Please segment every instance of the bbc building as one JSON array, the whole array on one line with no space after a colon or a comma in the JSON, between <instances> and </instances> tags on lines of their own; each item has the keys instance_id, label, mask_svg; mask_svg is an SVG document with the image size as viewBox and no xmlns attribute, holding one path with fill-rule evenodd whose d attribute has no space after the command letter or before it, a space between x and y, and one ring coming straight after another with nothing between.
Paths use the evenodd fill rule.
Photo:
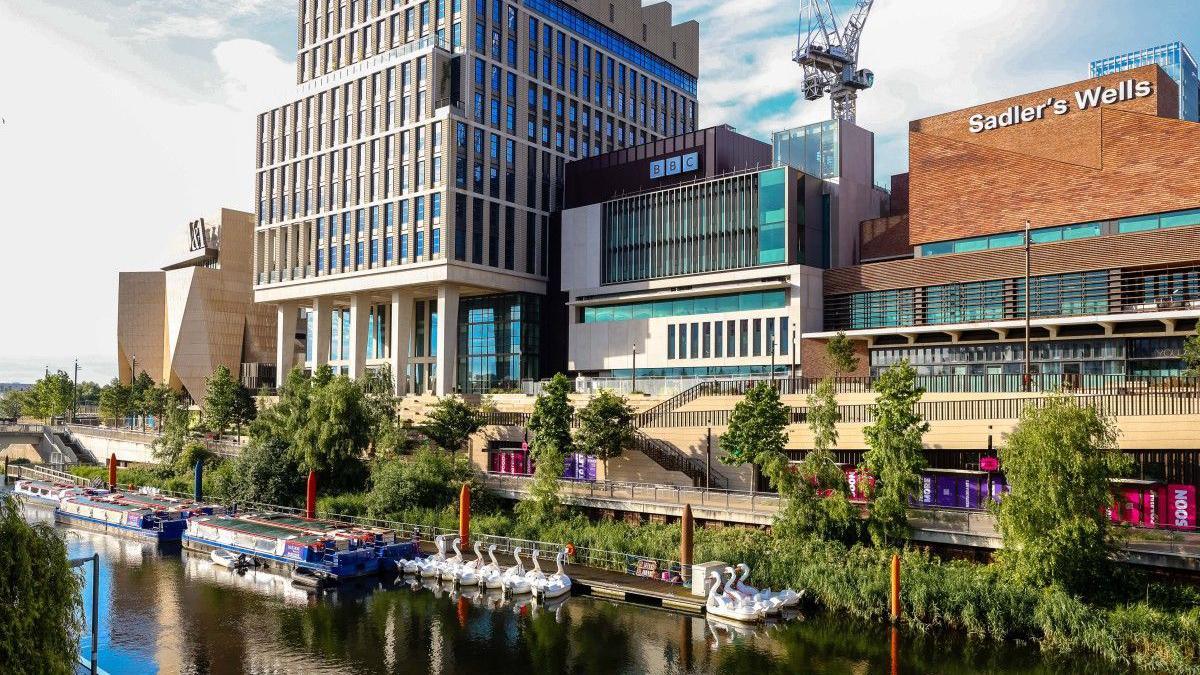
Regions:
<instances>
[{"instance_id":1,"label":"bbc building","mask_svg":"<svg viewBox=\"0 0 1200 675\"><path fill-rule=\"evenodd\" d=\"M280 379L295 366L310 370L324 363L357 379L373 368L390 368L397 393L481 392L543 375L542 311L552 266L550 216L563 207L564 163L695 130L698 24L674 24L668 2L645 7L635 0L560 2L556 0L300 0L298 7L297 95L294 101L258 116L254 300L277 305L276 364Z\"/></svg>"}]
</instances>

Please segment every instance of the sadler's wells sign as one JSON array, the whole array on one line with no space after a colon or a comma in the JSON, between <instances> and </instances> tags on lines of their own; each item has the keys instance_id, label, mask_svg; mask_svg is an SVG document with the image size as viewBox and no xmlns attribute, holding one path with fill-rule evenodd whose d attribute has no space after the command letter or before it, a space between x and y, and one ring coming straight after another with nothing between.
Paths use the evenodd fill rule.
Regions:
<instances>
[{"instance_id":1,"label":"sadler's wells sign","mask_svg":"<svg viewBox=\"0 0 1200 675\"><path fill-rule=\"evenodd\" d=\"M1072 99L1051 97L1043 103L1028 106L1014 105L995 115L975 114L968 119L969 132L978 133L1043 119L1049 114L1058 115L1068 114L1072 109L1085 110L1149 96L1153 93L1152 81L1129 79L1123 81L1112 87L1098 86L1074 92Z\"/></svg>"}]
</instances>

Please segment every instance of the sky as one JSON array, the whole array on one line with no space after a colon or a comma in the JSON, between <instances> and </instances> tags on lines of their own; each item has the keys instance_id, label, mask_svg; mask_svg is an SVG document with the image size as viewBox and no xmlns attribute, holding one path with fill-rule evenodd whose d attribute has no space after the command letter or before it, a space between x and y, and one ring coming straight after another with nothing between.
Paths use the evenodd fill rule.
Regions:
<instances>
[{"instance_id":1,"label":"sky","mask_svg":"<svg viewBox=\"0 0 1200 675\"><path fill-rule=\"evenodd\" d=\"M105 382L115 376L117 273L160 268L190 221L228 207L252 211L256 114L284 102L295 89L295 0L0 0L0 207L0 299L6 320L0 327L0 381L33 381L47 368L69 370L79 358L80 378ZM876 182L906 169L908 120L1086 78L1089 60L1179 39L1200 49L1200 22L1196 0L1142 2L1107 0L876 0L862 37L860 66L875 71L875 86L858 97L858 124L876 133ZM742 132L768 141L772 131L829 118L828 100L808 102L797 96L801 70L789 59L797 41L798 0L676 0L675 19L701 22L700 126L728 123ZM844 17L851 0L834 0L835 9Z\"/></svg>"}]
</instances>

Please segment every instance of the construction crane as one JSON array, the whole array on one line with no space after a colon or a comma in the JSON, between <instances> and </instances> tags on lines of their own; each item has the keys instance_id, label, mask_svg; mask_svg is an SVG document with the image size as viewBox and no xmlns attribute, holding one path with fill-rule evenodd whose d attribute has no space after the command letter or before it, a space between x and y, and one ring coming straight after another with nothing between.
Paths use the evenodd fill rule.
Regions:
<instances>
[{"instance_id":1,"label":"construction crane","mask_svg":"<svg viewBox=\"0 0 1200 675\"><path fill-rule=\"evenodd\" d=\"M857 93L873 85L874 75L870 70L857 68L859 43L864 26L874 0L856 0L854 8L840 30L829 0L802 0L797 48L793 54L793 60L803 68L803 95L806 100L817 100L828 94L831 99L831 118L855 122Z\"/></svg>"}]
</instances>

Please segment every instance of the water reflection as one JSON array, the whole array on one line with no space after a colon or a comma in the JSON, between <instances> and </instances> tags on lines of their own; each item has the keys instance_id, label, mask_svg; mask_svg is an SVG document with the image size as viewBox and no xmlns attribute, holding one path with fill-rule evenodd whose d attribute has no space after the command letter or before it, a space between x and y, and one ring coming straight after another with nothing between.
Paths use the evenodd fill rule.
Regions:
<instances>
[{"instance_id":1,"label":"water reflection","mask_svg":"<svg viewBox=\"0 0 1200 675\"><path fill-rule=\"evenodd\" d=\"M456 589L437 580L409 578L363 580L317 594L294 586L287 577L258 569L240 573L212 564L207 555L157 549L154 545L97 533L62 529L72 555L101 554L100 663L111 673L488 673L743 673L756 675L803 672L832 673L1050 673L1106 670L1093 662L1044 660L1034 648L898 631L894 650L890 629L823 614L757 629L588 597L563 598L552 603L536 603L528 596L514 598L480 588ZM31 519L53 520L45 509Z\"/></svg>"}]
</instances>

